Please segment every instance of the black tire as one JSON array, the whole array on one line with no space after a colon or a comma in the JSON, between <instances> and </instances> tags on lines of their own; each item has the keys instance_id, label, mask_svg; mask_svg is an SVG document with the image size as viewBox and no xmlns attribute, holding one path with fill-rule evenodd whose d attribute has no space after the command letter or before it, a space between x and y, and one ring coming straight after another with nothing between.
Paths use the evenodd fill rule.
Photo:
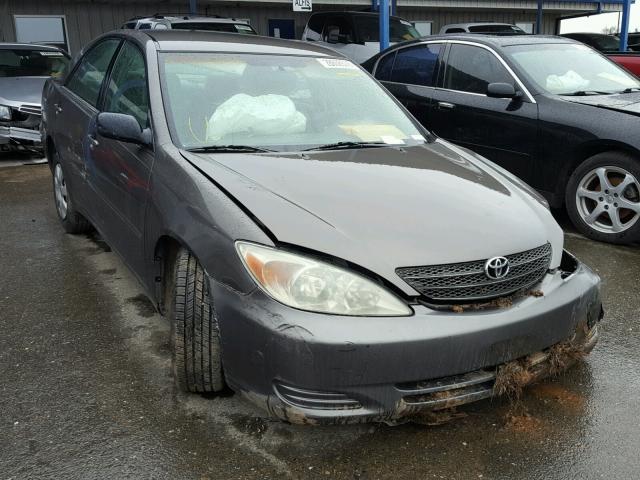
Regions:
<instances>
[{"instance_id":1,"label":"black tire","mask_svg":"<svg viewBox=\"0 0 640 480\"><path fill-rule=\"evenodd\" d=\"M175 380L178 387L184 391L204 393L209 392L218 392L224 388L224 381L221 358L220 338L218 324L204 271L197 260L189 251L182 249L177 253L173 274L169 312L172 326L173 368Z\"/></svg>"},{"instance_id":2,"label":"black tire","mask_svg":"<svg viewBox=\"0 0 640 480\"><path fill-rule=\"evenodd\" d=\"M618 201L619 195L623 195L625 200L640 205L640 160L627 153L614 151L601 153L591 157L578 166L569 179L566 191L565 201L568 214L576 228L587 237L600 241L619 244L631 243L640 241L640 211L636 213L630 209L624 209ZM577 199L576 196L579 188L587 183L589 178L593 178L588 189L590 193L595 193L594 198ZM615 188L610 191L602 186L597 174L592 172L601 167L605 168L605 175L609 182ZM614 192L616 186L626 177L624 172L632 176L635 182L627 187L621 192ZM589 211L594 212L599 205L606 209L591 224L586 221ZM613 217L618 219L623 230L615 231Z\"/></svg>"},{"instance_id":3,"label":"black tire","mask_svg":"<svg viewBox=\"0 0 640 480\"><path fill-rule=\"evenodd\" d=\"M65 176L65 171L60 162L57 154L54 154L53 161L53 183L54 203L58 217L63 227L67 233L74 234L86 233L91 230L92 226L76 209L71 190L66 183ZM58 182L61 182L64 189L64 197L59 198L58 196L63 194L59 190ZM64 209L61 205L62 198L64 198Z\"/></svg>"}]
</instances>

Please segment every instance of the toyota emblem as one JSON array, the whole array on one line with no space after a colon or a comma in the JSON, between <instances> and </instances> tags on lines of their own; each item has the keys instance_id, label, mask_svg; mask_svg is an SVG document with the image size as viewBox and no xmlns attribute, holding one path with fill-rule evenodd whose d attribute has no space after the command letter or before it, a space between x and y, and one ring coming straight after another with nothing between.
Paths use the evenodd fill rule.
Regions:
<instances>
[{"instance_id":1,"label":"toyota emblem","mask_svg":"<svg viewBox=\"0 0 640 480\"><path fill-rule=\"evenodd\" d=\"M485 275L490 279L494 280L498 280L504 278L508 273L510 268L509 264L509 260L504 257L500 256L498 257L494 257L487 260L484 267Z\"/></svg>"}]
</instances>

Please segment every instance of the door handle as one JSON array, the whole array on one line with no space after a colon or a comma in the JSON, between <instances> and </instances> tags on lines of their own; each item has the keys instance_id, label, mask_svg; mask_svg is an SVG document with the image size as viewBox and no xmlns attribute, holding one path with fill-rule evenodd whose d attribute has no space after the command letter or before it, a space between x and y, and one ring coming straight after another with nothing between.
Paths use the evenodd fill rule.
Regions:
<instances>
[{"instance_id":1,"label":"door handle","mask_svg":"<svg viewBox=\"0 0 640 480\"><path fill-rule=\"evenodd\" d=\"M90 144L89 142L89 144L90 148L94 148L98 146L99 146L99 142L96 137L90 134L88 136Z\"/></svg>"},{"instance_id":2,"label":"door handle","mask_svg":"<svg viewBox=\"0 0 640 480\"><path fill-rule=\"evenodd\" d=\"M440 102L437 102L439 110L440 109L445 109L450 110L455 108L455 106L453 103L438 101Z\"/></svg>"},{"instance_id":3,"label":"door handle","mask_svg":"<svg viewBox=\"0 0 640 480\"><path fill-rule=\"evenodd\" d=\"M58 114L62 112L62 107L58 104L54 104L55 113Z\"/></svg>"}]
</instances>

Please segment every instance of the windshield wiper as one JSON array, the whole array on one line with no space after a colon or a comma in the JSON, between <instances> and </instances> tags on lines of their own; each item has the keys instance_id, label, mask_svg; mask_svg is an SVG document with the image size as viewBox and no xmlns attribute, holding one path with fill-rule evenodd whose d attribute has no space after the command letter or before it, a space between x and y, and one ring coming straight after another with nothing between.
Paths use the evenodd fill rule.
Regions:
<instances>
[{"instance_id":1,"label":"windshield wiper","mask_svg":"<svg viewBox=\"0 0 640 480\"><path fill-rule=\"evenodd\" d=\"M306 149L303 151L322 150L345 149L354 149L361 148L376 147L393 146L393 145L380 142L368 142L346 141L331 143L318 146Z\"/></svg>"},{"instance_id":2,"label":"windshield wiper","mask_svg":"<svg viewBox=\"0 0 640 480\"><path fill-rule=\"evenodd\" d=\"M274 150L251 146L243 145L208 145L210 146L195 147L186 149L187 151L195 153L208 153L217 152L221 153L226 152L235 152L239 153L246 152L252 153L269 152L273 152Z\"/></svg>"},{"instance_id":3,"label":"windshield wiper","mask_svg":"<svg viewBox=\"0 0 640 480\"><path fill-rule=\"evenodd\" d=\"M559 95L564 96L582 96L603 95L610 95L616 92L597 91L587 90L581 90L579 91L559 94Z\"/></svg>"},{"instance_id":4,"label":"windshield wiper","mask_svg":"<svg viewBox=\"0 0 640 480\"><path fill-rule=\"evenodd\" d=\"M636 91L640 91L640 87L630 87L618 92L615 92L621 94L632 93Z\"/></svg>"}]
</instances>

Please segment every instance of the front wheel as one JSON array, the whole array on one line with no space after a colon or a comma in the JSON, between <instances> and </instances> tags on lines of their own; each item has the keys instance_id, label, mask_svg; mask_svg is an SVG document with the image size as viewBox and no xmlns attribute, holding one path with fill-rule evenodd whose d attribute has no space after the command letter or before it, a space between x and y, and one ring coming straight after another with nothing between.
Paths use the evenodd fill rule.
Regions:
<instances>
[{"instance_id":1,"label":"front wheel","mask_svg":"<svg viewBox=\"0 0 640 480\"><path fill-rule=\"evenodd\" d=\"M627 243L640 241L640 161L623 152L605 152L589 158L574 171L569 180L566 193L566 203L568 214L578 230L588 237L596 240L613 243Z\"/></svg>"},{"instance_id":2,"label":"front wheel","mask_svg":"<svg viewBox=\"0 0 640 480\"><path fill-rule=\"evenodd\" d=\"M197 260L189 251L182 249L177 254L172 280L170 313L172 329L173 361L174 376L178 387L185 391L206 393L221 391L224 386L221 358L220 337L213 301L210 296L205 272Z\"/></svg>"}]
</instances>

